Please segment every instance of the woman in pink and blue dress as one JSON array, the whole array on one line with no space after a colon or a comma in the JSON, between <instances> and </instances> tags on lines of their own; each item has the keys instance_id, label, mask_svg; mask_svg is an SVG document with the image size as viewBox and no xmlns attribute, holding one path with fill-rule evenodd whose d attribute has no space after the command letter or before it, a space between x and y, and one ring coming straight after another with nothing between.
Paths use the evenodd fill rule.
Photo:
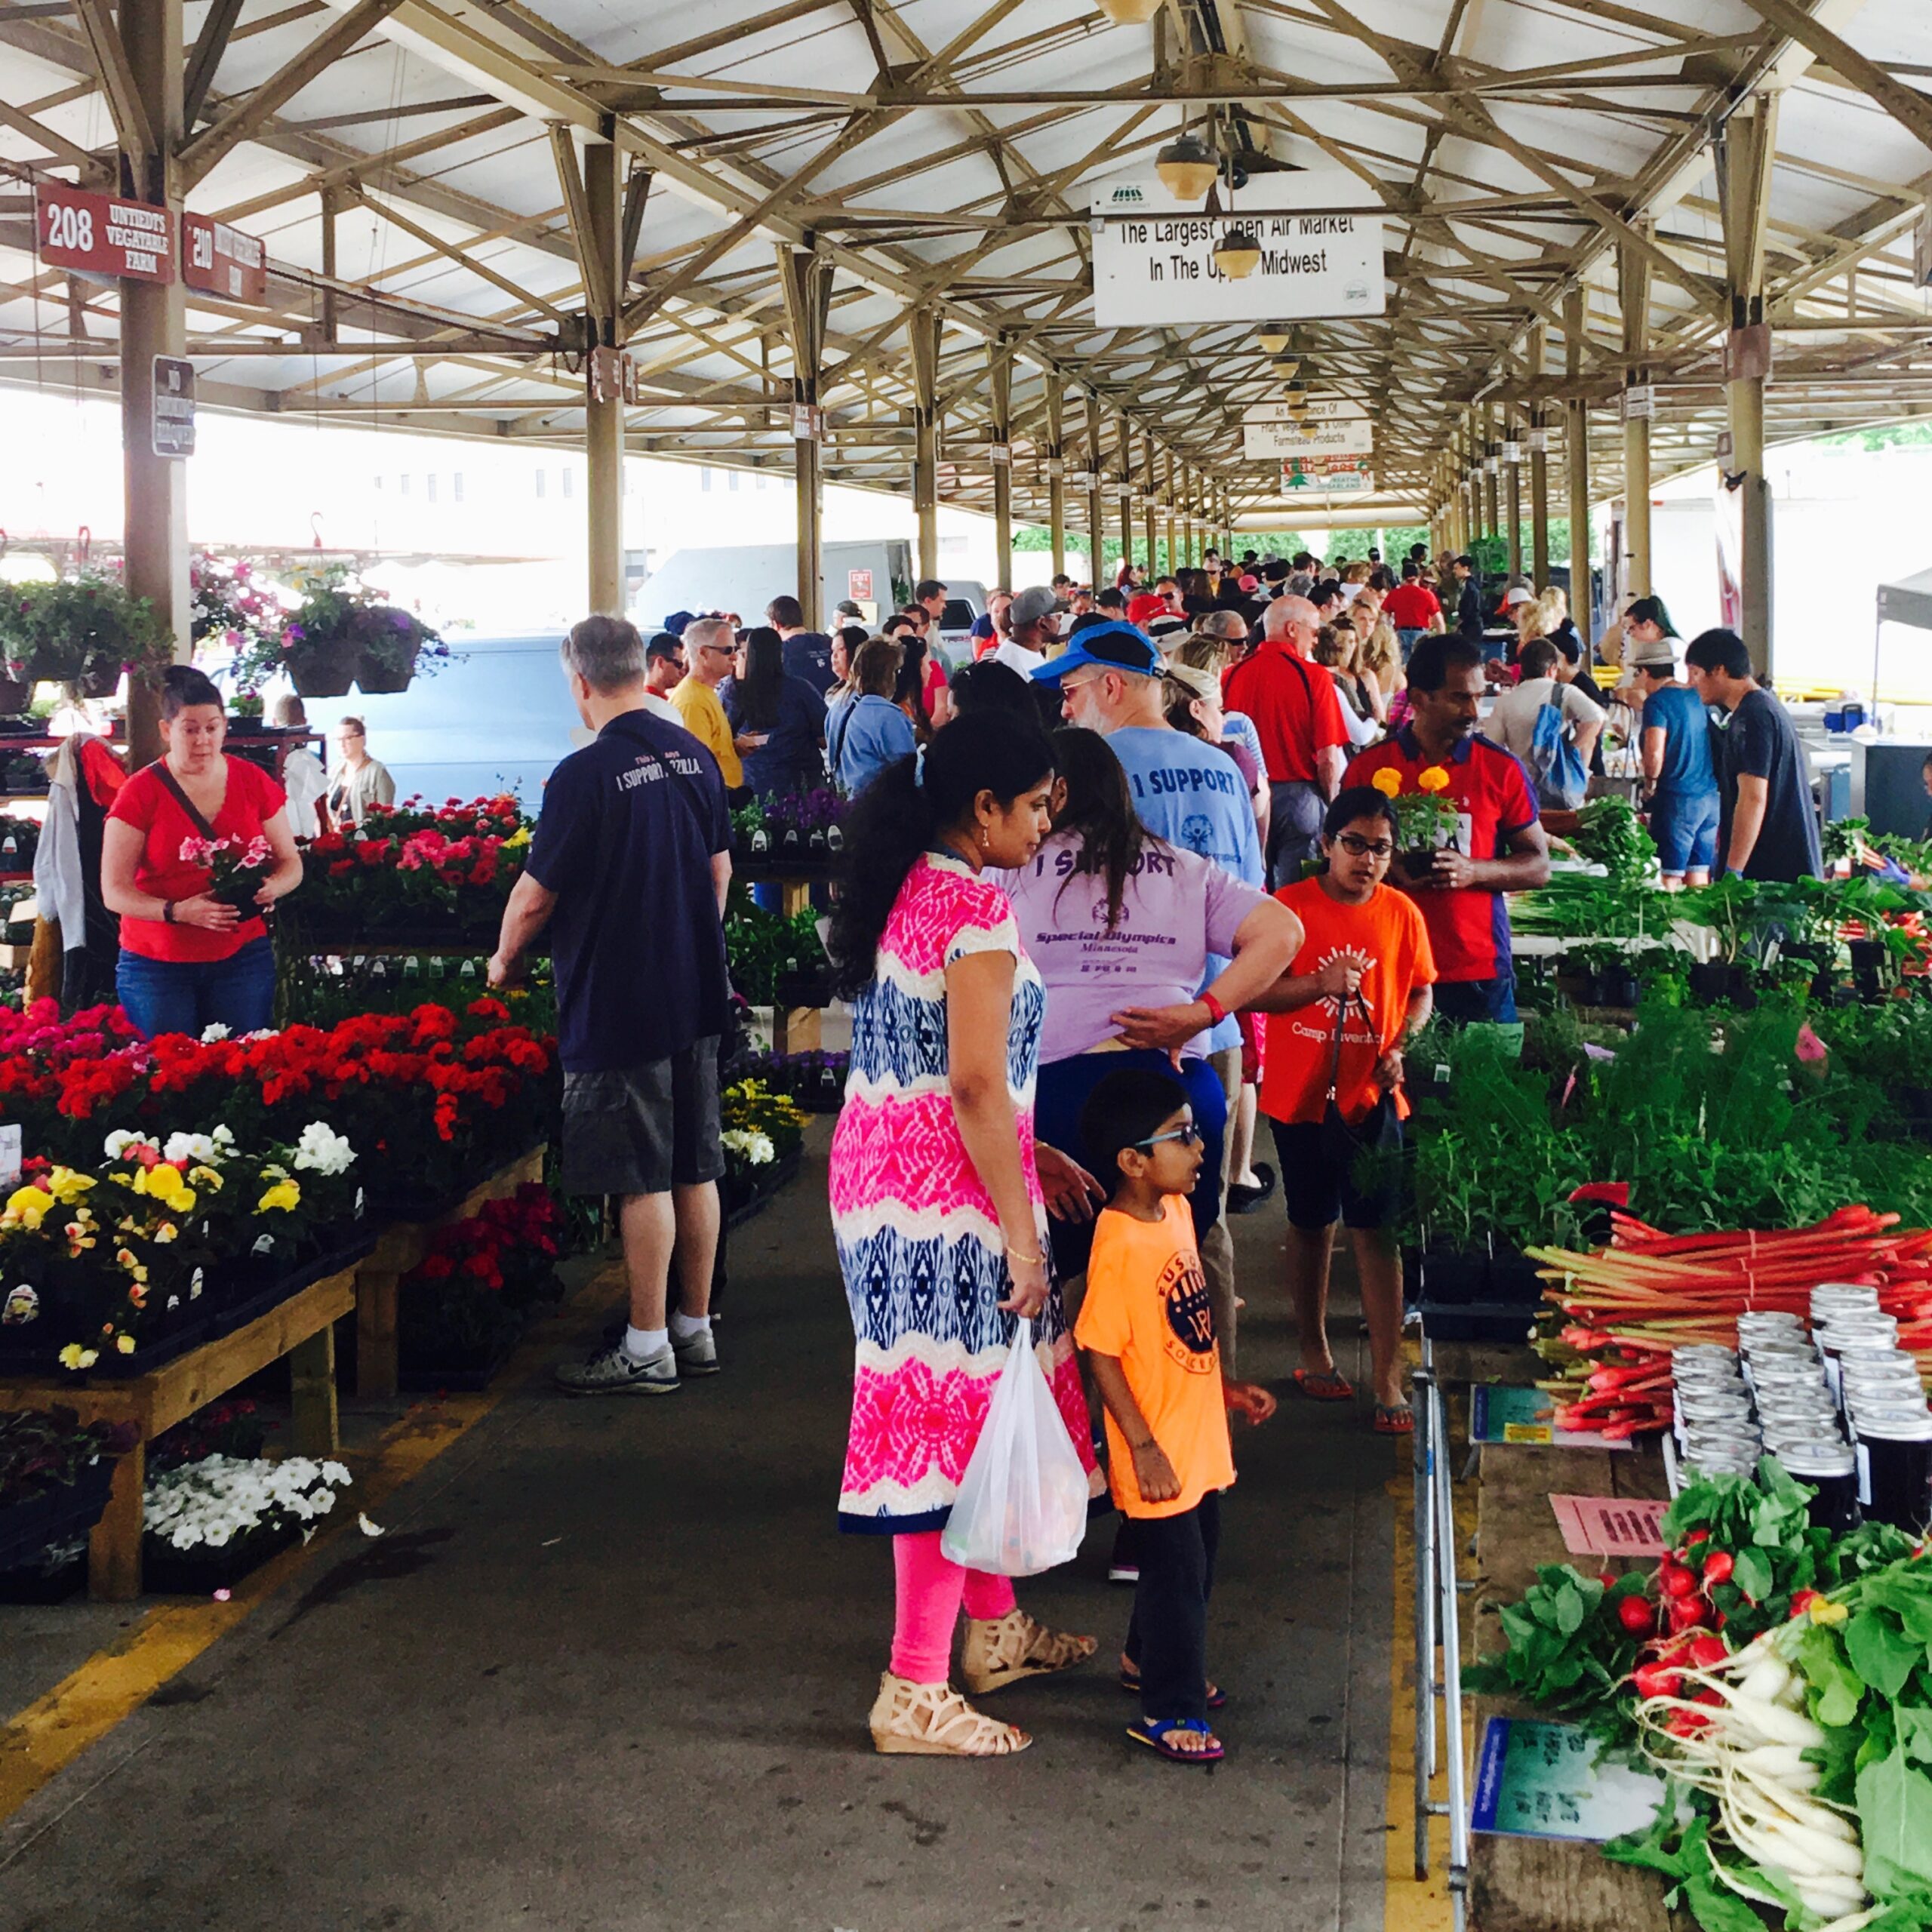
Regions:
<instances>
[{"instance_id":1,"label":"woman in pink and blue dress","mask_svg":"<svg viewBox=\"0 0 1932 1932\"><path fill-rule=\"evenodd\" d=\"M941 1552L940 1539L1018 1318L1032 1318L1038 1358L1083 1463L1094 1467L1087 1410L1065 1315L1050 1277L1041 1168L1057 1197L1091 1183L1075 1167L1032 1141L1033 1094L1044 992L1021 943L1011 901L990 875L1024 866L1049 829L1053 754L1044 736L1007 715L956 718L921 753L886 769L863 795L847 832L848 878L834 915L830 947L840 992L854 1002L851 1076L829 1158L832 1220L857 1339L854 1407L839 1502L841 1529L894 1538L897 1600L891 1658L869 1718L879 1752L996 1757L1025 1749L1031 1738L974 1710L949 1681L952 1644L961 1607L967 1618L961 1680L975 1696L1087 1661L1096 1641L1043 1628L1016 1606L1011 1579L964 1570Z\"/></svg>"}]
</instances>

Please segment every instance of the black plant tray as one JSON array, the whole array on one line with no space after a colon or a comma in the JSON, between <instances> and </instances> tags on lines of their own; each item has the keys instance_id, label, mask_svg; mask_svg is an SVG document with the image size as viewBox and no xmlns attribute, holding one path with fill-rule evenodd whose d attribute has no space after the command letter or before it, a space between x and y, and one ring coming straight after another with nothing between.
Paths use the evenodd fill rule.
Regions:
<instances>
[{"instance_id":1,"label":"black plant tray","mask_svg":"<svg viewBox=\"0 0 1932 1932\"><path fill-rule=\"evenodd\" d=\"M85 1584L88 1564L85 1553L51 1570L31 1567L32 1563L0 1571L0 1605L45 1607L66 1602Z\"/></svg>"},{"instance_id":2,"label":"black plant tray","mask_svg":"<svg viewBox=\"0 0 1932 1932\"><path fill-rule=\"evenodd\" d=\"M32 1561L54 1543L85 1533L97 1522L106 1505L113 1476L113 1458L103 1458L80 1471L73 1481L0 1509L0 1571L8 1571Z\"/></svg>"},{"instance_id":3,"label":"black plant tray","mask_svg":"<svg viewBox=\"0 0 1932 1932\"><path fill-rule=\"evenodd\" d=\"M365 1221L351 1238L335 1243L292 1268L269 1276L263 1263L253 1257L243 1264L240 1278L230 1281L238 1293L210 1315L208 1332L211 1339L231 1334L308 1287L358 1261L373 1251L378 1238L377 1231Z\"/></svg>"},{"instance_id":4,"label":"black plant tray","mask_svg":"<svg viewBox=\"0 0 1932 1932\"><path fill-rule=\"evenodd\" d=\"M292 1517L280 1524L251 1530L219 1549L205 1546L180 1551L158 1537L144 1536L143 1542L143 1576L145 1590L149 1594L208 1595L220 1589L231 1589L255 1569L300 1539L303 1524Z\"/></svg>"},{"instance_id":5,"label":"black plant tray","mask_svg":"<svg viewBox=\"0 0 1932 1932\"><path fill-rule=\"evenodd\" d=\"M153 1340L140 1344L132 1353L123 1355L110 1349L103 1349L87 1374L95 1380L128 1380L148 1373L199 1346L210 1337L216 1312L212 1308L186 1313Z\"/></svg>"},{"instance_id":6,"label":"black plant tray","mask_svg":"<svg viewBox=\"0 0 1932 1932\"><path fill-rule=\"evenodd\" d=\"M728 1229L737 1227L761 1212L777 1193L798 1173L803 1147L795 1146L766 1168L750 1171L755 1177L748 1192L727 1205L724 1224Z\"/></svg>"},{"instance_id":7,"label":"black plant tray","mask_svg":"<svg viewBox=\"0 0 1932 1932\"><path fill-rule=\"evenodd\" d=\"M441 1220L462 1204L471 1191L485 1179L545 1144L547 1136L538 1135L491 1158L485 1168L451 1188L440 1190L400 1189L386 1192L372 1186L366 1189L365 1219L378 1223L386 1221L417 1224Z\"/></svg>"},{"instance_id":8,"label":"black plant tray","mask_svg":"<svg viewBox=\"0 0 1932 1932\"><path fill-rule=\"evenodd\" d=\"M398 1361L398 1386L401 1390L413 1392L478 1392L488 1388L513 1355L521 1338L518 1335L508 1336L485 1357L474 1358L465 1364L436 1364L411 1361L405 1355Z\"/></svg>"}]
</instances>

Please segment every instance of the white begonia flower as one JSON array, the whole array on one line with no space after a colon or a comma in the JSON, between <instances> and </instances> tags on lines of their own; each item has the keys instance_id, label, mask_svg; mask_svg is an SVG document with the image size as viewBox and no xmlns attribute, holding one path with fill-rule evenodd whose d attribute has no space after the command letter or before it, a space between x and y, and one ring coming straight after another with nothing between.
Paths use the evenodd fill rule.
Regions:
<instances>
[{"instance_id":1,"label":"white begonia flower","mask_svg":"<svg viewBox=\"0 0 1932 1932\"><path fill-rule=\"evenodd\" d=\"M109 1160L118 1160L130 1146L142 1143L145 1137L138 1132L130 1130L116 1130L108 1135L104 1143L106 1155Z\"/></svg>"},{"instance_id":2,"label":"white begonia flower","mask_svg":"<svg viewBox=\"0 0 1932 1932\"><path fill-rule=\"evenodd\" d=\"M177 1132L170 1136L162 1147L163 1159L170 1163L186 1162L217 1167L227 1150L219 1137L224 1130L217 1130L213 1135Z\"/></svg>"},{"instance_id":3,"label":"white begonia flower","mask_svg":"<svg viewBox=\"0 0 1932 1932\"><path fill-rule=\"evenodd\" d=\"M200 1038L203 1043L211 1043L230 1038L232 1029L223 1023L210 1023L205 1029Z\"/></svg>"},{"instance_id":4,"label":"white begonia flower","mask_svg":"<svg viewBox=\"0 0 1932 1932\"><path fill-rule=\"evenodd\" d=\"M749 1165L768 1164L775 1160L775 1146L771 1138L761 1131L749 1129L727 1130L720 1135L721 1144L725 1149L739 1154Z\"/></svg>"},{"instance_id":5,"label":"white begonia flower","mask_svg":"<svg viewBox=\"0 0 1932 1932\"><path fill-rule=\"evenodd\" d=\"M294 1167L332 1177L345 1172L356 1158L353 1147L346 1137L337 1134L325 1123L316 1121L303 1128L294 1155Z\"/></svg>"}]
</instances>

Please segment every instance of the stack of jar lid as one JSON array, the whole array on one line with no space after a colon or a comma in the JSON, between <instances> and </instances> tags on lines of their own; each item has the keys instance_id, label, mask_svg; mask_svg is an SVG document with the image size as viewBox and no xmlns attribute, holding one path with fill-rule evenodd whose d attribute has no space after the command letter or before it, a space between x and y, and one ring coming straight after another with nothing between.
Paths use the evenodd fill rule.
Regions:
<instances>
[{"instance_id":1,"label":"stack of jar lid","mask_svg":"<svg viewBox=\"0 0 1932 1932\"><path fill-rule=\"evenodd\" d=\"M1696 1345L1674 1350L1672 1358L1675 1434L1684 1462L1702 1475L1751 1472L1763 1450L1763 1440L1736 1351L1718 1345Z\"/></svg>"},{"instance_id":2,"label":"stack of jar lid","mask_svg":"<svg viewBox=\"0 0 1932 1932\"><path fill-rule=\"evenodd\" d=\"M1813 1522L1842 1533L1857 1521L1855 1463L1818 1349L1795 1313L1752 1310L1740 1317L1744 1373L1752 1389L1766 1447L1793 1477L1817 1491L1809 1512Z\"/></svg>"},{"instance_id":3,"label":"stack of jar lid","mask_svg":"<svg viewBox=\"0 0 1932 1932\"><path fill-rule=\"evenodd\" d=\"M1924 1530L1932 1517L1932 1420L1914 1358L1897 1347L1897 1321L1878 1311L1876 1291L1845 1286L1814 1290L1814 1307L1817 1337L1827 1377L1836 1393L1853 1438L1859 1500L1866 1517L1914 1531Z\"/></svg>"}]
</instances>

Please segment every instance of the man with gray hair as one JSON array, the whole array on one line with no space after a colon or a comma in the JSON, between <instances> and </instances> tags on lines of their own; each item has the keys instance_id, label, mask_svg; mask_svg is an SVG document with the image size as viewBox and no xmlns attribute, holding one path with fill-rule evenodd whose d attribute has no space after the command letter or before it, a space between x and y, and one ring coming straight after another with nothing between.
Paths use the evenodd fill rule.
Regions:
<instances>
[{"instance_id":1,"label":"man with gray hair","mask_svg":"<svg viewBox=\"0 0 1932 1932\"><path fill-rule=\"evenodd\" d=\"M1349 740L1333 677L1309 659L1319 626L1315 608L1306 597L1288 593L1268 605L1263 621L1263 641L1251 656L1229 672L1224 681L1225 704L1251 718L1259 737L1270 788L1269 865L1271 881L1277 888L1298 880L1303 862L1316 851L1326 804L1339 788Z\"/></svg>"},{"instance_id":2,"label":"man with gray hair","mask_svg":"<svg viewBox=\"0 0 1932 1932\"><path fill-rule=\"evenodd\" d=\"M716 760L727 789L736 791L745 783L734 734L717 694L717 688L733 672L737 660L737 638L732 625L722 619L706 618L691 622L683 633L686 675L672 691L669 700L686 729L699 739Z\"/></svg>"},{"instance_id":3,"label":"man with gray hair","mask_svg":"<svg viewBox=\"0 0 1932 1932\"><path fill-rule=\"evenodd\" d=\"M561 760L550 777L524 872L511 892L488 977L493 987L514 983L528 946L547 925L551 936L562 1069L561 1181L570 1193L618 1198L630 1306L623 1335L556 1373L562 1387L580 1395L674 1392L681 1377L717 1371L708 1307L721 1222L716 1182L722 1171L717 1057L730 1000L721 918L730 877L730 821L724 784L715 761L684 728L653 715L647 706L644 645L635 627L620 619L595 616L577 625L561 647L563 666L579 716L595 741ZM680 1302L667 1317L667 1281L675 1266Z\"/></svg>"}]
</instances>

